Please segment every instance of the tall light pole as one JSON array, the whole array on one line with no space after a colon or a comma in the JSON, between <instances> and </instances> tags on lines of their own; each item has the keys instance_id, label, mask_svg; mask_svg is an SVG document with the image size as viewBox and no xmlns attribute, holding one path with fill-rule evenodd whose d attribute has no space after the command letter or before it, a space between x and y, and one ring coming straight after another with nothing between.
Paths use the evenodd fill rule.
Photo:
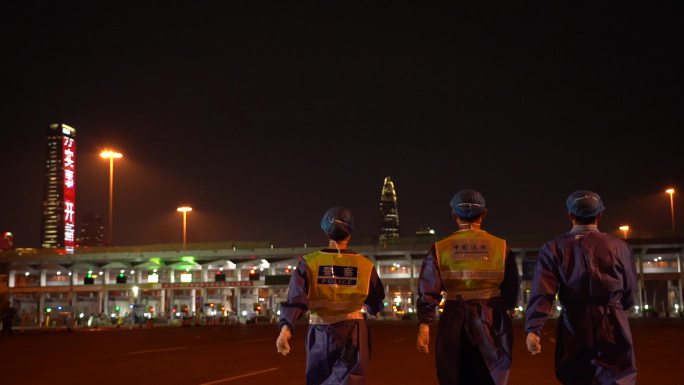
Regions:
<instances>
[{"instance_id":1,"label":"tall light pole","mask_svg":"<svg viewBox=\"0 0 684 385\"><path fill-rule=\"evenodd\" d=\"M186 238L187 230L187 213L193 210L192 209L192 208L188 206L182 206L177 208L177 211L182 213L183 225L183 250L187 249L186 248L186 242L187 236Z\"/></svg>"},{"instance_id":2,"label":"tall light pole","mask_svg":"<svg viewBox=\"0 0 684 385\"><path fill-rule=\"evenodd\" d=\"M675 192L674 188L669 188L665 191L670 197L671 218L672 226L672 235L675 236L675 218L674 211L673 196Z\"/></svg>"},{"instance_id":3,"label":"tall light pole","mask_svg":"<svg viewBox=\"0 0 684 385\"><path fill-rule=\"evenodd\" d=\"M619 227L619 231L620 230L623 232L624 238L625 239L629 238L628 237L628 233L629 229L630 229L628 225L623 225Z\"/></svg>"},{"instance_id":4,"label":"tall light pole","mask_svg":"<svg viewBox=\"0 0 684 385\"><path fill-rule=\"evenodd\" d=\"M123 154L110 150L105 150L100 153L101 157L109 160L109 200L108 223L108 243L110 247L112 245L113 221L113 186L114 164L114 159L118 159L122 158Z\"/></svg>"}]
</instances>

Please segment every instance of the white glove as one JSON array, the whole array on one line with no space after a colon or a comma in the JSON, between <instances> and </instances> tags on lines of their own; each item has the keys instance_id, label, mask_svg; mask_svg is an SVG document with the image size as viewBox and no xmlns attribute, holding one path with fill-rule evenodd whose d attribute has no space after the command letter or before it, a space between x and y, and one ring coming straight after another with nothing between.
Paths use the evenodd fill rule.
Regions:
<instances>
[{"instance_id":1,"label":"white glove","mask_svg":"<svg viewBox=\"0 0 684 385\"><path fill-rule=\"evenodd\" d=\"M371 313L367 305L365 304L364 304L361 310L361 312L366 320L370 319L374 319L377 317L372 314Z\"/></svg>"},{"instance_id":2,"label":"white glove","mask_svg":"<svg viewBox=\"0 0 684 385\"><path fill-rule=\"evenodd\" d=\"M429 325L424 323L420 323L419 330L417 338L416 346L419 353L429 353Z\"/></svg>"},{"instance_id":3,"label":"white glove","mask_svg":"<svg viewBox=\"0 0 684 385\"><path fill-rule=\"evenodd\" d=\"M540 353L541 351L540 337L537 334L533 333L528 333L526 339L526 343L528 351L533 355Z\"/></svg>"},{"instance_id":4,"label":"white glove","mask_svg":"<svg viewBox=\"0 0 684 385\"><path fill-rule=\"evenodd\" d=\"M289 341L292 335L290 330L288 326L284 325L281 330L276 342L277 351L284 356L288 354L290 351Z\"/></svg>"}]
</instances>

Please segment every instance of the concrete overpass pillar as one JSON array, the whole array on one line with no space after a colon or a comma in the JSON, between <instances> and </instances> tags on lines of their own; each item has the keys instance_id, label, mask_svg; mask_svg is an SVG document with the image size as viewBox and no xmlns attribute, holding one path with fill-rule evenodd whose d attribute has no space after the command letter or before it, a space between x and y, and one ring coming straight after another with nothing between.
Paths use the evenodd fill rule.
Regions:
<instances>
[{"instance_id":1,"label":"concrete overpass pillar","mask_svg":"<svg viewBox=\"0 0 684 385\"><path fill-rule=\"evenodd\" d=\"M46 298L46 294L42 292L39 296L39 325L43 326L45 319L45 314Z\"/></svg>"},{"instance_id":2,"label":"concrete overpass pillar","mask_svg":"<svg viewBox=\"0 0 684 385\"><path fill-rule=\"evenodd\" d=\"M102 299L103 311L106 315L108 318L109 314L109 299L108 292L104 286L103 285L102 294Z\"/></svg>"},{"instance_id":3,"label":"concrete overpass pillar","mask_svg":"<svg viewBox=\"0 0 684 385\"><path fill-rule=\"evenodd\" d=\"M237 316L240 316L241 308L241 290L243 290L239 287L236 287L235 290L235 308L234 310Z\"/></svg>"},{"instance_id":4,"label":"concrete overpass pillar","mask_svg":"<svg viewBox=\"0 0 684 385\"><path fill-rule=\"evenodd\" d=\"M12 288L15 287L16 273L15 271L10 271L8 275L8 287Z\"/></svg>"},{"instance_id":5,"label":"concrete overpass pillar","mask_svg":"<svg viewBox=\"0 0 684 385\"><path fill-rule=\"evenodd\" d=\"M192 315L197 314L196 311L196 289L191 289L190 293L191 297L191 302L190 311Z\"/></svg>"},{"instance_id":6,"label":"concrete overpass pillar","mask_svg":"<svg viewBox=\"0 0 684 385\"><path fill-rule=\"evenodd\" d=\"M99 313L104 313L103 298L103 293L101 289L97 294L98 294L98 303Z\"/></svg>"},{"instance_id":7,"label":"concrete overpass pillar","mask_svg":"<svg viewBox=\"0 0 684 385\"><path fill-rule=\"evenodd\" d=\"M158 315L164 316L168 313L166 307L166 289L161 288L163 289L160 289L160 305L158 313Z\"/></svg>"},{"instance_id":8,"label":"concrete overpass pillar","mask_svg":"<svg viewBox=\"0 0 684 385\"><path fill-rule=\"evenodd\" d=\"M47 280L47 271L44 269L40 271L40 286L43 287L47 286L46 282Z\"/></svg>"},{"instance_id":9,"label":"concrete overpass pillar","mask_svg":"<svg viewBox=\"0 0 684 385\"><path fill-rule=\"evenodd\" d=\"M201 300L199 306L202 311L203 314L206 309L207 309L206 305L208 302L207 298L208 294L208 290L206 288L202 288L201 290L200 288L200 296Z\"/></svg>"},{"instance_id":10,"label":"concrete overpass pillar","mask_svg":"<svg viewBox=\"0 0 684 385\"><path fill-rule=\"evenodd\" d=\"M644 282L643 260L645 255L646 255L647 249L643 248L637 258L638 284L638 293L637 298L639 309L639 311L643 312L644 306L644 299L643 301L645 287Z\"/></svg>"}]
</instances>

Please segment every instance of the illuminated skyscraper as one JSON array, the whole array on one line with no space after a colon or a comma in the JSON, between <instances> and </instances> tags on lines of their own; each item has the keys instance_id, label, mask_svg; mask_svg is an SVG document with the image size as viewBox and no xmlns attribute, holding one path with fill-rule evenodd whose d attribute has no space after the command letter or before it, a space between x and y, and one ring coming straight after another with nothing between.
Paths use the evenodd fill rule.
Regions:
<instances>
[{"instance_id":1,"label":"illuminated skyscraper","mask_svg":"<svg viewBox=\"0 0 684 385\"><path fill-rule=\"evenodd\" d=\"M75 138L76 130L65 124L51 124L49 128L47 140L47 156L45 172L45 185L42 216L42 233L41 240L43 248L63 248L66 253L74 253L75 219L76 214L75 207L75 170L76 151Z\"/></svg>"},{"instance_id":2,"label":"illuminated skyscraper","mask_svg":"<svg viewBox=\"0 0 684 385\"><path fill-rule=\"evenodd\" d=\"M389 239L394 239L399 238L399 217L397 205L397 195L395 189L394 184L389 176L385 177L382 189L380 203L380 224L379 240L381 243Z\"/></svg>"}]
</instances>

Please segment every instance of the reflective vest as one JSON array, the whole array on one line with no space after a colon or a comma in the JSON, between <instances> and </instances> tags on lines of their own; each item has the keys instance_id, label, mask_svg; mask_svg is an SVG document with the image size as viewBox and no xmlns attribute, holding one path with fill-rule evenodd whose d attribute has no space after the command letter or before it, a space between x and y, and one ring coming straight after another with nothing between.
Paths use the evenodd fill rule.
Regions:
<instances>
[{"instance_id":1,"label":"reflective vest","mask_svg":"<svg viewBox=\"0 0 684 385\"><path fill-rule=\"evenodd\" d=\"M309 269L310 277L308 299L309 297L310 324L330 324L349 319L363 319L361 309L368 295L371 274L374 264L363 255L351 253L332 253L319 251L303 256Z\"/></svg>"},{"instance_id":2,"label":"reflective vest","mask_svg":"<svg viewBox=\"0 0 684 385\"><path fill-rule=\"evenodd\" d=\"M443 284L446 290L445 300L466 299L485 299L500 296L499 287L504 278L506 247L506 241L489 234L485 231L477 229L458 230L443 240L436 242L435 247Z\"/></svg>"}]
</instances>

